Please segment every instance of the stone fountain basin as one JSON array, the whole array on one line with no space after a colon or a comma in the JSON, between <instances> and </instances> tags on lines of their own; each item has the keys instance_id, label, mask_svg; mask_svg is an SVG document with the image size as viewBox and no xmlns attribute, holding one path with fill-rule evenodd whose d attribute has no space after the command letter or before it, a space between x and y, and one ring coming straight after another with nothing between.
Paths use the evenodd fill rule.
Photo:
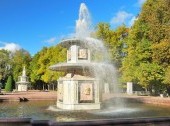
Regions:
<instances>
[{"instance_id":1,"label":"stone fountain basin","mask_svg":"<svg viewBox=\"0 0 170 126\"><path fill-rule=\"evenodd\" d=\"M49 67L51 70L60 71L74 70L77 69L75 70L79 69L77 70L86 69L90 69L91 68L92 69L93 68L93 64L91 63L58 63L60 64L56 64Z\"/></svg>"},{"instance_id":2,"label":"stone fountain basin","mask_svg":"<svg viewBox=\"0 0 170 126\"><path fill-rule=\"evenodd\" d=\"M58 63L60 64L56 64L49 67L50 70L59 71L64 72L70 70L94 70L94 68L100 67L101 68L106 67L106 70L108 66L109 68L109 64L97 63Z\"/></svg>"},{"instance_id":3,"label":"stone fountain basin","mask_svg":"<svg viewBox=\"0 0 170 126\"><path fill-rule=\"evenodd\" d=\"M104 45L103 44L100 40L93 38L89 37L83 38L78 38L74 37L76 38L70 38L64 39L58 44L61 45L63 47L68 48L72 45L76 45L90 48L91 49L96 50L96 49L101 51L102 48L103 50Z\"/></svg>"}]
</instances>

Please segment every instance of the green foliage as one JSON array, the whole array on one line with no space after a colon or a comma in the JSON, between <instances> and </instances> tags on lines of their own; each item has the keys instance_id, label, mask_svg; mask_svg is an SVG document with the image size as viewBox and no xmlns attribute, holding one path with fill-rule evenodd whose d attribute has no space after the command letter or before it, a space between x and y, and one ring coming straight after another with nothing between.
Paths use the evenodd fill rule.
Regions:
<instances>
[{"instance_id":1,"label":"green foliage","mask_svg":"<svg viewBox=\"0 0 170 126\"><path fill-rule=\"evenodd\" d=\"M142 9L142 11L139 17L139 21L146 26L147 26L148 29L149 30L144 32L149 40L153 42L151 43L158 43L163 39L167 39L169 38L170 24L169 26L170 14L170 4L169 0L147 0Z\"/></svg>"},{"instance_id":2,"label":"green foliage","mask_svg":"<svg viewBox=\"0 0 170 126\"><path fill-rule=\"evenodd\" d=\"M2 88L6 87L5 86L5 83L8 76L9 75L11 74L11 63L10 56L10 52L2 49L1 51L0 49L0 81L2 84Z\"/></svg>"},{"instance_id":3,"label":"green foliage","mask_svg":"<svg viewBox=\"0 0 170 126\"><path fill-rule=\"evenodd\" d=\"M163 40L159 43L153 44L152 46L153 54L152 52L152 57L153 61L158 63L159 64L164 67L167 67L170 63L170 41L166 40Z\"/></svg>"},{"instance_id":4,"label":"green foliage","mask_svg":"<svg viewBox=\"0 0 170 126\"><path fill-rule=\"evenodd\" d=\"M35 83L37 80L40 80L40 77L41 75L37 73L37 72L40 67L40 66L41 65L37 64L38 60L40 57L39 51L38 53L33 56L35 57L33 57L31 62L30 65L31 75L30 73L31 82Z\"/></svg>"},{"instance_id":5,"label":"green foliage","mask_svg":"<svg viewBox=\"0 0 170 126\"><path fill-rule=\"evenodd\" d=\"M9 55L10 53L8 51L4 50L0 50L0 80L3 79L4 79L8 76L9 72L10 62Z\"/></svg>"},{"instance_id":6,"label":"green foliage","mask_svg":"<svg viewBox=\"0 0 170 126\"><path fill-rule=\"evenodd\" d=\"M7 82L5 86L5 91L7 91L8 92L13 90L13 79L11 75L10 75L7 80Z\"/></svg>"},{"instance_id":7,"label":"green foliage","mask_svg":"<svg viewBox=\"0 0 170 126\"><path fill-rule=\"evenodd\" d=\"M128 27L127 29L124 25L119 27L115 30L110 29L110 25L106 23L99 23L97 26L96 34L97 38L101 39L104 43L108 50L109 50L110 56L111 61L115 63L117 67L120 67L122 62L122 60L125 55L124 50L126 47L126 41L128 33Z\"/></svg>"},{"instance_id":8,"label":"green foliage","mask_svg":"<svg viewBox=\"0 0 170 126\"><path fill-rule=\"evenodd\" d=\"M166 70L164 80L165 85L166 84L170 84L170 65Z\"/></svg>"},{"instance_id":9,"label":"green foliage","mask_svg":"<svg viewBox=\"0 0 170 126\"><path fill-rule=\"evenodd\" d=\"M30 78L31 76L31 81L35 83L41 80L45 83L49 83L58 80L59 77L62 76L62 73L56 72L52 72L54 71L49 70L49 66L56 64L60 62L62 62L66 61L66 49L58 45L59 46L55 46L49 47L50 48L45 47L33 57L32 62L30 64L31 73Z\"/></svg>"}]
</instances>

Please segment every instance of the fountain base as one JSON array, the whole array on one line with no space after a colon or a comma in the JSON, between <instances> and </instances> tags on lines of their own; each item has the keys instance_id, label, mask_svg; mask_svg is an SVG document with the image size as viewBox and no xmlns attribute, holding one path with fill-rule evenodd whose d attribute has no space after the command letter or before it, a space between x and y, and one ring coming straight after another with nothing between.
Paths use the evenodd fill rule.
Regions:
<instances>
[{"instance_id":1,"label":"fountain base","mask_svg":"<svg viewBox=\"0 0 170 126\"><path fill-rule=\"evenodd\" d=\"M76 74L72 76L71 74L67 74L66 76L59 79L58 82L58 92L57 107L61 109L72 110L83 110L96 109L100 109L100 105L99 90L99 81L91 77L84 76L80 75L76 75Z\"/></svg>"},{"instance_id":2,"label":"fountain base","mask_svg":"<svg viewBox=\"0 0 170 126\"><path fill-rule=\"evenodd\" d=\"M18 85L18 91L28 91L28 87L27 84L21 84L23 83L19 84Z\"/></svg>"}]
</instances>

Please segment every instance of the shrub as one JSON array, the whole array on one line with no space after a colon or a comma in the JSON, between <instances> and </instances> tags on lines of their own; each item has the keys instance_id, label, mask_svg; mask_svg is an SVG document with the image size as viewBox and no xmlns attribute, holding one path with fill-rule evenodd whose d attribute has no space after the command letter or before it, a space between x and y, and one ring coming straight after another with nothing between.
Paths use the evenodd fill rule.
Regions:
<instances>
[{"instance_id":1,"label":"shrub","mask_svg":"<svg viewBox=\"0 0 170 126\"><path fill-rule=\"evenodd\" d=\"M5 91L12 91L13 80L11 75L9 76L8 77L7 82L5 86Z\"/></svg>"}]
</instances>

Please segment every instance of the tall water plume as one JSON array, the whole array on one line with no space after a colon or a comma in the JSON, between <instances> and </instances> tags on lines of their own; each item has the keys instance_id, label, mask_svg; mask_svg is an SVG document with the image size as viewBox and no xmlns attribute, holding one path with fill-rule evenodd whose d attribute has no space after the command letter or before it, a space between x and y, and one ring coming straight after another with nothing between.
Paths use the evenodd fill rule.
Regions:
<instances>
[{"instance_id":1,"label":"tall water plume","mask_svg":"<svg viewBox=\"0 0 170 126\"><path fill-rule=\"evenodd\" d=\"M81 38L89 37L92 29L91 28L91 19L90 14L85 4L83 3L81 3L79 11L79 18L80 19L76 20L76 37Z\"/></svg>"},{"instance_id":2,"label":"tall water plume","mask_svg":"<svg viewBox=\"0 0 170 126\"><path fill-rule=\"evenodd\" d=\"M110 59L106 48L105 47L102 41L99 40L91 37L91 35L90 35L93 31L92 23L90 13L86 5L84 4L86 3L81 3L79 11L79 17L77 21L76 19L76 30L75 37L81 39L83 39L83 41L86 45L87 46L92 50L96 51L100 49L100 53L101 51L104 56L102 57L106 60L105 61L109 59Z\"/></svg>"},{"instance_id":3,"label":"tall water plume","mask_svg":"<svg viewBox=\"0 0 170 126\"><path fill-rule=\"evenodd\" d=\"M93 31L92 23L90 14L88 10L88 9L84 3L81 3L79 13L79 18L80 19L76 20L76 30L75 37L81 39L83 39L83 41L88 48L90 49L93 54L96 53L97 58L95 59L93 59L93 66L95 78L99 80L102 88L105 83L110 83L110 89L111 87L113 92L118 92L117 81L117 76L115 67L111 63L110 56L108 50L104 45L103 41L93 38L90 35Z\"/></svg>"}]
</instances>

